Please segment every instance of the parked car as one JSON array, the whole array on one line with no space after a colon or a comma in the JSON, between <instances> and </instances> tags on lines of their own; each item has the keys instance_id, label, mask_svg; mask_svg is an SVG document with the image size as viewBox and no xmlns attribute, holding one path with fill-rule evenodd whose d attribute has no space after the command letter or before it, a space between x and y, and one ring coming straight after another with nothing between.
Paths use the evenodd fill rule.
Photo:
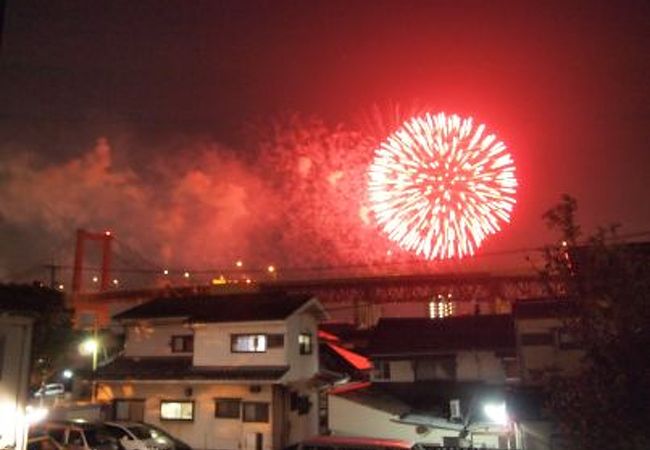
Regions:
<instances>
[{"instance_id":1,"label":"parked car","mask_svg":"<svg viewBox=\"0 0 650 450\"><path fill-rule=\"evenodd\" d=\"M120 442L125 450L192 450L190 446L155 426L140 422L105 422L104 424Z\"/></svg>"},{"instance_id":2,"label":"parked car","mask_svg":"<svg viewBox=\"0 0 650 450\"><path fill-rule=\"evenodd\" d=\"M63 450L66 448L56 441L41 428L37 428L35 429L30 429L29 431L27 443L27 450Z\"/></svg>"},{"instance_id":3,"label":"parked car","mask_svg":"<svg viewBox=\"0 0 650 450\"><path fill-rule=\"evenodd\" d=\"M55 421L45 423L42 427L56 442L64 446L69 450L125 450L120 443L107 428L104 424L97 422L56 421Z\"/></svg>"},{"instance_id":4,"label":"parked car","mask_svg":"<svg viewBox=\"0 0 650 450\"><path fill-rule=\"evenodd\" d=\"M63 395L65 392L65 386L61 383L52 383L50 384L46 384L34 392L34 397L46 397L59 395Z\"/></svg>"}]
</instances>

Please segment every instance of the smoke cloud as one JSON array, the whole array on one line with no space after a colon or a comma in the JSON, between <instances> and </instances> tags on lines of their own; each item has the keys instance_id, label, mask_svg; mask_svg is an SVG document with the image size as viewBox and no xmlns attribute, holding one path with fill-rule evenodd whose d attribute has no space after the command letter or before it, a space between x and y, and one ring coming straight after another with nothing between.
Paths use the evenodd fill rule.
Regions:
<instances>
[{"instance_id":1,"label":"smoke cloud","mask_svg":"<svg viewBox=\"0 0 650 450\"><path fill-rule=\"evenodd\" d=\"M73 159L52 163L23 153L0 160L0 215L4 227L38 230L67 245L62 256L54 255L59 263L71 264L74 231L79 228L95 231L112 230L118 244L116 266L198 268L232 267L240 259L250 266L263 267L267 264L301 267L364 263L386 254L387 244L379 236L370 222L365 205L365 168L371 153L360 134L340 128L331 129L318 119L289 116L266 126L254 126L255 149L244 154L214 142L189 142L174 152L145 149L150 158L146 164L134 164L124 150L112 147L108 139L100 137L93 147ZM25 258L36 262L49 260L51 249L26 250Z\"/></svg>"}]
</instances>

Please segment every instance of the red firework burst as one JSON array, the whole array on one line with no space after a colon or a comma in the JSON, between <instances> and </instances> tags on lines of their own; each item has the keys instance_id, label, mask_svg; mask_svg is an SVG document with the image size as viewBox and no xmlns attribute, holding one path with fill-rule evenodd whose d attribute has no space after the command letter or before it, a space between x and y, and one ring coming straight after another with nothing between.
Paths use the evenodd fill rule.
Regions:
<instances>
[{"instance_id":1,"label":"red firework burst","mask_svg":"<svg viewBox=\"0 0 650 450\"><path fill-rule=\"evenodd\" d=\"M500 230L501 224L509 221L514 206L517 183L514 162L505 145L492 134L487 133L483 124L475 127L472 119L442 113L428 114L410 119L384 141L375 152L374 159L369 168L368 194L374 216L385 233L402 248L430 259L444 259L472 255L486 237Z\"/></svg>"}]
</instances>

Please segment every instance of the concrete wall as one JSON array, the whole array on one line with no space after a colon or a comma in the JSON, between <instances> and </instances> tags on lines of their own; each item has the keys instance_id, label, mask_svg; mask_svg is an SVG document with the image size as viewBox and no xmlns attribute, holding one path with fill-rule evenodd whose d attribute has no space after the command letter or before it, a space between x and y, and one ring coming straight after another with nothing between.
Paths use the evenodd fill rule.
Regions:
<instances>
[{"instance_id":1,"label":"concrete wall","mask_svg":"<svg viewBox=\"0 0 650 450\"><path fill-rule=\"evenodd\" d=\"M150 356L191 356L191 353L172 353L170 341L173 335L189 335L193 334L193 330L187 325L178 322L174 323L157 323L141 322L137 324L126 326L125 356L129 357Z\"/></svg>"}]
</instances>

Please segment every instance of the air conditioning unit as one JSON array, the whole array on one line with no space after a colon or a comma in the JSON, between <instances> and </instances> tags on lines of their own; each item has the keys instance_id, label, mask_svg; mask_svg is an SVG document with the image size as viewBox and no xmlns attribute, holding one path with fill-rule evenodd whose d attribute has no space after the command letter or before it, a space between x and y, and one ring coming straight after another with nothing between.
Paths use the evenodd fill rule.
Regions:
<instances>
[{"instance_id":1,"label":"air conditioning unit","mask_svg":"<svg viewBox=\"0 0 650 450\"><path fill-rule=\"evenodd\" d=\"M453 399L449 401L450 413L450 420L453 421L462 421L462 415L460 405L460 400L458 399Z\"/></svg>"}]
</instances>

